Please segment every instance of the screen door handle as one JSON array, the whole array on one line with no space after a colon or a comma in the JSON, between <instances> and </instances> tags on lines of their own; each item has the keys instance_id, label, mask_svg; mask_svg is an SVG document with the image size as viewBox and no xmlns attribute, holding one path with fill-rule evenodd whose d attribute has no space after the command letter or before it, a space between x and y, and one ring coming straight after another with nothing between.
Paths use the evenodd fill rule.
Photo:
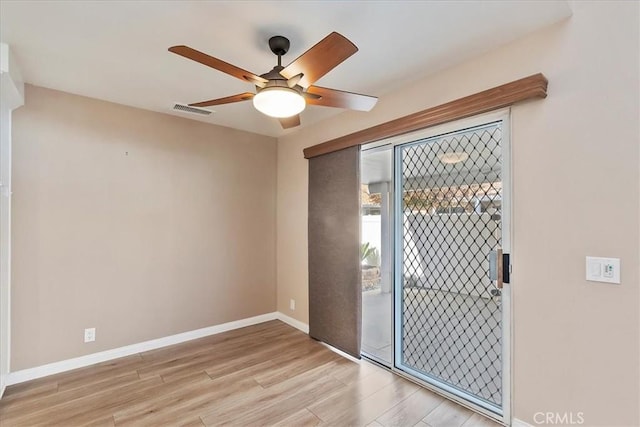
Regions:
<instances>
[{"instance_id":1,"label":"screen door handle","mask_svg":"<svg viewBox=\"0 0 640 427\"><path fill-rule=\"evenodd\" d=\"M509 254L504 254L502 249L500 248L489 253L489 272L490 280L495 281L497 289L502 289L504 283L510 283L509 272Z\"/></svg>"},{"instance_id":2,"label":"screen door handle","mask_svg":"<svg viewBox=\"0 0 640 427\"><path fill-rule=\"evenodd\" d=\"M489 261L489 266L490 280L495 281L498 289L503 289L503 253L502 249L498 249L490 252Z\"/></svg>"}]
</instances>

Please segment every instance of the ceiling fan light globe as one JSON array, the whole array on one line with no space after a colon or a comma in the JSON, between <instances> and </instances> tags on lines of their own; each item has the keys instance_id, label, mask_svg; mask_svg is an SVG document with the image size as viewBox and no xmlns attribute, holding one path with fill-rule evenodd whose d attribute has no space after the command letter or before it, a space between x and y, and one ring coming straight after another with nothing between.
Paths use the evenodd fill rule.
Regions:
<instances>
[{"instance_id":1,"label":"ceiling fan light globe","mask_svg":"<svg viewBox=\"0 0 640 427\"><path fill-rule=\"evenodd\" d=\"M304 110L306 103L304 99L296 90L285 87L269 87L259 91L253 98L254 107L259 111L266 115L277 118L285 118L294 116Z\"/></svg>"}]
</instances>

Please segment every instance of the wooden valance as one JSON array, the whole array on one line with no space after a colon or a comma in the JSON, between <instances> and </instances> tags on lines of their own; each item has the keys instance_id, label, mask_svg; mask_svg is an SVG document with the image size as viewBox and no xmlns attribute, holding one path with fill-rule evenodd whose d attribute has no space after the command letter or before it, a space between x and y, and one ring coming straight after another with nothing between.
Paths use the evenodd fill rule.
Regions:
<instances>
[{"instance_id":1,"label":"wooden valance","mask_svg":"<svg viewBox=\"0 0 640 427\"><path fill-rule=\"evenodd\" d=\"M319 144L304 149L304 155L307 159L350 147L360 145L403 134L428 127L433 126L510 106L518 102L535 98L546 98L548 81L543 74L539 73L534 75L499 86L403 117L396 119Z\"/></svg>"}]
</instances>

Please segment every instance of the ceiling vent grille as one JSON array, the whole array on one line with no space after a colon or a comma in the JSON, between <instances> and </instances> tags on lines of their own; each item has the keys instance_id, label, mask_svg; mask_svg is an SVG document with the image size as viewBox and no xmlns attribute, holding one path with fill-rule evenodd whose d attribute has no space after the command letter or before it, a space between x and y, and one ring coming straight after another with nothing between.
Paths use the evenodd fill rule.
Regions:
<instances>
[{"instance_id":1,"label":"ceiling vent grille","mask_svg":"<svg viewBox=\"0 0 640 427\"><path fill-rule=\"evenodd\" d=\"M197 114L206 116L211 114L214 113L210 110L194 107L188 105L177 103L173 106L172 110L178 111L186 113Z\"/></svg>"}]
</instances>

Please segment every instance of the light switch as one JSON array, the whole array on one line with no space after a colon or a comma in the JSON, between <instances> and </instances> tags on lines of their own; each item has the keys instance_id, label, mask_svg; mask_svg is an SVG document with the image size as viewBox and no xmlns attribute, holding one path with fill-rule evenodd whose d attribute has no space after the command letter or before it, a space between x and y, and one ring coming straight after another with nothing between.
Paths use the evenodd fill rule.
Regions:
<instances>
[{"instance_id":1,"label":"light switch","mask_svg":"<svg viewBox=\"0 0 640 427\"><path fill-rule=\"evenodd\" d=\"M590 261L588 258L587 265L588 271L587 276L587 280L595 278L600 278L601 276L601 271L602 265L599 261L591 259Z\"/></svg>"},{"instance_id":2,"label":"light switch","mask_svg":"<svg viewBox=\"0 0 640 427\"><path fill-rule=\"evenodd\" d=\"M592 257L586 256L586 280L593 281L620 284L620 259L616 258L610 258Z\"/></svg>"}]
</instances>

